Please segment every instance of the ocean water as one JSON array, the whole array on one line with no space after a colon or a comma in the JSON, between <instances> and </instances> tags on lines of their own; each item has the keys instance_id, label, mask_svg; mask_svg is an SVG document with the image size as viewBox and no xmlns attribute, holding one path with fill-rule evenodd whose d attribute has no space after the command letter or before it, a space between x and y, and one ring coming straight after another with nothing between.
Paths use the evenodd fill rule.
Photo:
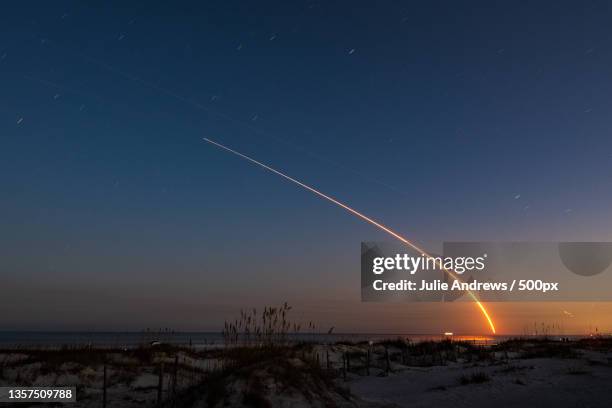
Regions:
<instances>
[{"instance_id":1,"label":"ocean water","mask_svg":"<svg viewBox=\"0 0 612 408\"><path fill-rule=\"evenodd\" d=\"M98 348L132 348L156 342L177 345L197 347L220 346L224 345L224 340L221 332L173 332L169 331L117 332L49 332L17 331L0 331L0 348L51 348L87 346ZM442 334L368 334L364 333L308 334L301 333L288 335L289 341L300 342L333 343L344 341L350 342L377 341L399 338L413 342L448 339L472 342L479 345L491 345L513 337L526 337L520 336L456 335L452 336L446 336Z\"/></svg>"}]
</instances>

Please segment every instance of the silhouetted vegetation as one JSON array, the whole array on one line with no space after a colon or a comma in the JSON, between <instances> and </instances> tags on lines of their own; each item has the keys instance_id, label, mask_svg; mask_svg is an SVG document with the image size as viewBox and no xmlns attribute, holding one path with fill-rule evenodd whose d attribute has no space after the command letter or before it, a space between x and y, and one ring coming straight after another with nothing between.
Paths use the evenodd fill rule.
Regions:
<instances>
[{"instance_id":1,"label":"silhouetted vegetation","mask_svg":"<svg viewBox=\"0 0 612 408\"><path fill-rule=\"evenodd\" d=\"M286 345L288 342L288 335L291 333L295 334L300 333L302 327L301 323L293 322L289 320L288 315L292 308L286 302L279 307L265 307L263 311L259 314L256 308L248 310L241 310L239 318L229 322L225 322L222 334L226 346L236 346L238 345L249 346L272 347L280 345ZM314 323L310 321L307 326L310 333L314 334L316 327Z\"/></svg>"},{"instance_id":2,"label":"silhouetted vegetation","mask_svg":"<svg viewBox=\"0 0 612 408\"><path fill-rule=\"evenodd\" d=\"M477 373L473 373L470 375L462 375L459 379L460 384L462 385L475 384L479 384L484 383L490 381L490 379L489 375L483 372L475 372Z\"/></svg>"}]
</instances>

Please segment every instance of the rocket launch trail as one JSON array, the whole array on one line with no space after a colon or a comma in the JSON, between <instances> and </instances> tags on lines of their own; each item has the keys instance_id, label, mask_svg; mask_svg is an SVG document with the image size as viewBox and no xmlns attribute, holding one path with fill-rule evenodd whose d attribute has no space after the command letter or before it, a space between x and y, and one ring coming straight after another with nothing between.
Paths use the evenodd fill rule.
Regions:
<instances>
[{"instance_id":1,"label":"rocket launch trail","mask_svg":"<svg viewBox=\"0 0 612 408\"><path fill-rule=\"evenodd\" d=\"M357 217L365 221L390 235L407 246L429 258L433 257L412 242L390 228L358 211L344 203L314 188L279 171L269 166L250 157L212 140L204 137L203 140L224 150L242 158L267 170L309 191L342 208ZM492 319L486 309L473 292L468 290L468 294L473 299L488 323L493 334L497 333ZM457 278L454 273L445 268L443 269L453 278Z\"/></svg>"}]
</instances>

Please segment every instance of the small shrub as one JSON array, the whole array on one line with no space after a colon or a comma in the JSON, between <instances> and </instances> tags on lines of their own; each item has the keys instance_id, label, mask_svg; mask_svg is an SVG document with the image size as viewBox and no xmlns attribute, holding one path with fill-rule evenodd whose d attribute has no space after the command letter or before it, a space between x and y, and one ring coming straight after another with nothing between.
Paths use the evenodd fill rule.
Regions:
<instances>
[{"instance_id":1,"label":"small shrub","mask_svg":"<svg viewBox=\"0 0 612 408\"><path fill-rule=\"evenodd\" d=\"M567 373L570 375L582 375L589 374L589 371L576 367L573 367L569 368Z\"/></svg>"},{"instance_id":2,"label":"small shrub","mask_svg":"<svg viewBox=\"0 0 612 408\"><path fill-rule=\"evenodd\" d=\"M469 375L464 375L459 378L459 381L461 385L475 384L479 384L484 383L490 381L490 379L489 375L483 372L476 372Z\"/></svg>"}]
</instances>

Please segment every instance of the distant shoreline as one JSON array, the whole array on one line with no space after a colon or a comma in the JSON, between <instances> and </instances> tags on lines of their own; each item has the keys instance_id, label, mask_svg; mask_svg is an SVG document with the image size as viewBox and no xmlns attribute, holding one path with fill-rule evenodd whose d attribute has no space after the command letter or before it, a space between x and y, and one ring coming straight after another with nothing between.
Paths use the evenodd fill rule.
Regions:
<instances>
[{"instance_id":1,"label":"distant shoreline","mask_svg":"<svg viewBox=\"0 0 612 408\"><path fill-rule=\"evenodd\" d=\"M73 347L114 348L132 348L153 343L160 343L181 346L191 346L197 348L204 348L208 346L220 346L225 343L221 332L177 332L163 331L0 331L0 348L50 348ZM456 341L464 341L480 345L491 345L510 339L520 338L525 339L541 338L578 340L590 336L585 334L564 334L530 335L521 334L505 335L482 335L460 334L446 335L442 334L370 333L298 333L287 335L288 341L325 344L326 343L376 341L393 340L399 338L416 343L427 341L439 341L449 339Z\"/></svg>"}]
</instances>

